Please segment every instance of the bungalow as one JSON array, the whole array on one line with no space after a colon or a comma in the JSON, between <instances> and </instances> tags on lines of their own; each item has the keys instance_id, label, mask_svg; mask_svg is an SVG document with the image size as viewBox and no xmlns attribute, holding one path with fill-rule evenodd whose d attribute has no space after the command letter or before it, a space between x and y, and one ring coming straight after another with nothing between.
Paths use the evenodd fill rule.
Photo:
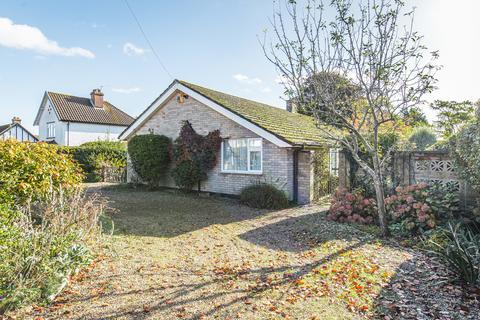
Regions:
<instances>
[{"instance_id":1,"label":"bungalow","mask_svg":"<svg viewBox=\"0 0 480 320\"><path fill-rule=\"evenodd\" d=\"M44 95L35 120L34 125L39 127L39 136L40 140L61 145L72 146L76 146L86 142L100 140L117 140L119 134L133 122L134 118L127 114L104 99L104 95L100 89L94 89L91 93L89 98L75 96L47 91Z\"/></svg>"},{"instance_id":2,"label":"bungalow","mask_svg":"<svg viewBox=\"0 0 480 320\"><path fill-rule=\"evenodd\" d=\"M27 130L26 128L22 126L20 117L13 117L11 123L4 125L0 125L0 140L16 139L17 141L26 142L38 142L38 138Z\"/></svg>"},{"instance_id":3,"label":"bungalow","mask_svg":"<svg viewBox=\"0 0 480 320\"><path fill-rule=\"evenodd\" d=\"M291 200L300 203L308 203L313 199L314 191L313 151L326 146L313 118L286 110L216 91L180 80L175 80L118 138L128 140L135 135L152 133L164 135L173 139L177 138L183 122L187 119L198 133L203 134L219 129L223 140L217 165L209 174L208 179L202 183L201 190L209 192L236 195L244 188L257 180L278 182ZM128 182L134 182L138 178L130 165L127 176ZM169 187L175 187L173 180L168 176L160 184Z\"/></svg>"}]
</instances>

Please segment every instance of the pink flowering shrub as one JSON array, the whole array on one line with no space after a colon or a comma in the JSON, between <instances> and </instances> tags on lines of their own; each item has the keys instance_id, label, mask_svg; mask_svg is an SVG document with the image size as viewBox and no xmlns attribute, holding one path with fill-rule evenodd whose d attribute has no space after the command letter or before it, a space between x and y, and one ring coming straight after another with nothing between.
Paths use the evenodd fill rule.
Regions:
<instances>
[{"instance_id":1,"label":"pink flowering shrub","mask_svg":"<svg viewBox=\"0 0 480 320\"><path fill-rule=\"evenodd\" d=\"M340 222L352 222L364 224L370 224L374 223L376 214L376 205L374 199L364 198L361 192L357 190L357 191L350 192L345 189L338 189L335 193L331 203L327 219Z\"/></svg>"},{"instance_id":2,"label":"pink flowering shrub","mask_svg":"<svg viewBox=\"0 0 480 320\"><path fill-rule=\"evenodd\" d=\"M420 233L426 230L435 228L437 224L435 213L428 201L429 197L428 185L424 183L417 184L404 187L399 186L395 189L396 193L386 198L385 203L393 224L397 224L401 227L402 231L406 231L410 233Z\"/></svg>"}]
</instances>

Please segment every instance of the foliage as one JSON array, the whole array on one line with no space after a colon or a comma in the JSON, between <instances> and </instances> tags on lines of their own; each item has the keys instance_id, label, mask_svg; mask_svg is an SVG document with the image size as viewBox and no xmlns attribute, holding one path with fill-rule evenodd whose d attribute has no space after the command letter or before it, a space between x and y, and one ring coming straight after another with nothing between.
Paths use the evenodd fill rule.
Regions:
<instances>
[{"instance_id":1,"label":"foliage","mask_svg":"<svg viewBox=\"0 0 480 320\"><path fill-rule=\"evenodd\" d=\"M450 148L450 152L454 160L458 174L478 192L480 189L480 130L479 123L477 122L463 128L456 136L451 139Z\"/></svg>"},{"instance_id":2,"label":"foliage","mask_svg":"<svg viewBox=\"0 0 480 320\"><path fill-rule=\"evenodd\" d=\"M437 140L436 136L432 129L429 127L416 127L412 132L409 138L409 141L414 144L416 150L422 151L427 150L427 149L435 144Z\"/></svg>"},{"instance_id":3,"label":"foliage","mask_svg":"<svg viewBox=\"0 0 480 320\"><path fill-rule=\"evenodd\" d=\"M102 170L103 167L108 167L125 168L127 163L127 151L126 146L123 142L105 141L96 141L94 142L88 142L76 147L64 147L64 150L72 155L74 160L78 162L83 170L86 182L94 182L103 181Z\"/></svg>"},{"instance_id":4,"label":"foliage","mask_svg":"<svg viewBox=\"0 0 480 320\"><path fill-rule=\"evenodd\" d=\"M339 181L339 177L331 173L330 166L330 156L331 156L329 148L321 148L312 153L312 161L314 173L314 201L319 201L324 197L328 196L335 190L338 185Z\"/></svg>"},{"instance_id":5,"label":"foliage","mask_svg":"<svg viewBox=\"0 0 480 320\"><path fill-rule=\"evenodd\" d=\"M162 135L147 134L145 135L137 135L128 141L128 153L131 159L132 164L135 171L142 180L152 186L157 186L160 180L165 174L168 168L170 161L170 154L171 142L169 138Z\"/></svg>"},{"instance_id":6,"label":"foliage","mask_svg":"<svg viewBox=\"0 0 480 320\"><path fill-rule=\"evenodd\" d=\"M404 187L399 186L395 189L396 193L385 199L386 204L393 224L392 229L397 230L403 234L421 234L428 230L435 228L440 223L453 218L458 211L459 201L457 193L439 184L429 185L425 183L416 184Z\"/></svg>"},{"instance_id":7,"label":"foliage","mask_svg":"<svg viewBox=\"0 0 480 320\"><path fill-rule=\"evenodd\" d=\"M197 185L199 181L203 180L202 174L200 169L197 164L193 161L189 160L184 160L177 165L172 171L171 174L177 186L184 190L190 190Z\"/></svg>"},{"instance_id":8,"label":"foliage","mask_svg":"<svg viewBox=\"0 0 480 320\"><path fill-rule=\"evenodd\" d=\"M240 202L254 208L269 209L282 209L288 207L289 202L285 193L273 185L261 182L259 182L243 188L240 194Z\"/></svg>"},{"instance_id":9,"label":"foliage","mask_svg":"<svg viewBox=\"0 0 480 320\"><path fill-rule=\"evenodd\" d=\"M400 186L395 189L396 193L385 199L385 202L391 218L394 224L393 228L399 227L401 232L414 234L421 233L426 230L431 229L437 226L437 220L431 207L427 204L426 200L428 196L427 183L420 183L420 184L403 187Z\"/></svg>"},{"instance_id":10,"label":"foliage","mask_svg":"<svg viewBox=\"0 0 480 320\"><path fill-rule=\"evenodd\" d=\"M335 114L331 114L333 109L346 117L351 117L356 103L361 97L361 89L353 84L348 78L334 72L321 72L316 74L312 74L304 83L304 101L300 104L296 104L297 112L311 116L317 114L322 123L328 123L333 126L342 127L341 123L336 123L336 119ZM336 95L335 104L335 108L331 108L325 104L331 103L330 98L332 95Z\"/></svg>"},{"instance_id":11,"label":"foliage","mask_svg":"<svg viewBox=\"0 0 480 320\"><path fill-rule=\"evenodd\" d=\"M353 158L372 179L376 195L379 222L384 236L388 234L386 215L383 169L388 163L381 160L381 149L379 143L379 134L387 128L396 132L398 123L402 122L402 117L421 103L424 95L434 90L435 73L439 68L433 62L439 57L437 52L428 53L420 35L412 29L414 16L411 11L405 10L405 2L382 0L375 2L361 1L358 5L352 1L334 0L325 5L321 0L309 0L305 6L292 0L285 2L286 10L277 9L271 22L274 38L273 43L261 43L268 60L273 63L283 80L286 95L302 109L311 109L310 113L316 118L323 136L350 151ZM332 81L333 74L348 80L348 85L337 85L338 81ZM352 98L355 103L349 103L354 107L343 109L345 97ZM401 16L412 21L405 25L398 24ZM359 156L365 150L368 157L367 162ZM358 88L358 98L350 93ZM297 12L301 7L304 12Z\"/></svg>"},{"instance_id":12,"label":"foliage","mask_svg":"<svg viewBox=\"0 0 480 320\"><path fill-rule=\"evenodd\" d=\"M352 192L349 192L345 189L339 189L335 192L327 217L327 219L334 221L345 222L352 222L364 224L370 224L374 223L376 210L375 204L375 200L370 198L365 198L360 190L356 190Z\"/></svg>"},{"instance_id":13,"label":"foliage","mask_svg":"<svg viewBox=\"0 0 480 320\"><path fill-rule=\"evenodd\" d=\"M444 230L444 234L443 241L430 240L430 242L435 248L435 252L443 258L459 276L463 280L468 283L473 284L480 282L480 234L475 233L467 227L460 224L453 226L449 224L447 229Z\"/></svg>"},{"instance_id":14,"label":"foliage","mask_svg":"<svg viewBox=\"0 0 480 320\"><path fill-rule=\"evenodd\" d=\"M186 120L181 129L179 136L174 142L173 146L172 157L176 165L172 171L172 175L177 185L184 190L190 190L196 183L199 187L201 181L207 178L208 171L214 168L217 162L217 157L221 142L220 131L217 130L210 132L205 136L196 133L191 124Z\"/></svg>"},{"instance_id":15,"label":"foliage","mask_svg":"<svg viewBox=\"0 0 480 320\"><path fill-rule=\"evenodd\" d=\"M65 285L69 276L91 261L92 255L87 243L93 241L99 232L98 218L102 211L102 205L94 199L85 197L80 190L68 193L51 194L49 199L31 208L24 207L14 210L4 205L0 206L0 272L0 313L24 304L47 301L52 300Z\"/></svg>"},{"instance_id":16,"label":"foliage","mask_svg":"<svg viewBox=\"0 0 480 320\"><path fill-rule=\"evenodd\" d=\"M405 111L401 114L401 117L403 121L407 126L412 127L424 127L429 126L429 123L427 118L424 112L417 106Z\"/></svg>"},{"instance_id":17,"label":"foliage","mask_svg":"<svg viewBox=\"0 0 480 320\"><path fill-rule=\"evenodd\" d=\"M470 101L457 102L455 101L449 101L435 100L435 102L431 104L431 109L438 111L437 116L437 120L435 123L438 129L441 133L444 139L448 139L452 136L457 133L460 128L464 125L474 120L475 116L475 104Z\"/></svg>"},{"instance_id":18,"label":"foliage","mask_svg":"<svg viewBox=\"0 0 480 320\"><path fill-rule=\"evenodd\" d=\"M31 202L41 201L47 199L51 193L67 192L82 181L82 176L79 169L70 156L59 152L59 148L54 145L43 143L24 143L13 140L0 141L0 203L9 203L15 205L21 205Z\"/></svg>"}]
</instances>

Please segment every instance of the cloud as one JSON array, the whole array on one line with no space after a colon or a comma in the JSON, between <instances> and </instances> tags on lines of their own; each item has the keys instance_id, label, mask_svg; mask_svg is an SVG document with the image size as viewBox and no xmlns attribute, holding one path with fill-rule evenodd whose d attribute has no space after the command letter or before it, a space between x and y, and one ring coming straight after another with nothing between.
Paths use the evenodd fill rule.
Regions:
<instances>
[{"instance_id":1,"label":"cloud","mask_svg":"<svg viewBox=\"0 0 480 320\"><path fill-rule=\"evenodd\" d=\"M11 48L26 50L31 50L46 55L75 56L79 56L92 59L95 57L94 53L86 49L78 47L61 47L57 42L47 38L40 29L32 26L20 24L14 24L13 21L7 18L0 18L0 45Z\"/></svg>"},{"instance_id":2,"label":"cloud","mask_svg":"<svg viewBox=\"0 0 480 320\"><path fill-rule=\"evenodd\" d=\"M270 93L272 91L270 87L265 87L261 89L261 92L266 93Z\"/></svg>"},{"instance_id":3,"label":"cloud","mask_svg":"<svg viewBox=\"0 0 480 320\"><path fill-rule=\"evenodd\" d=\"M119 93L126 94L131 94L136 93L141 91L141 88L137 87L133 87L129 88L112 88L112 91Z\"/></svg>"},{"instance_id":4,"label":"cloud","mask_svg":"<svg viewBox=\"0 0 480 320\"><path fill-rule=\"evenodd\" d=\"M147 50L136 46L133 44L129 42L128 42L124 44L123 49L123 53L130 56L137 55L141 55L145 54Z\"/></svg>"},{"instance_id":5,"label":"cloud","mask_svg":"<svg viewBox=\"0 0 480 320\"><path fill-rule=\"evenodd\" d=\"M235 79L240 82L248 84L258 84L262 83L262 80L258 78L251 78L243 74L236 74L232 77Z\"/></svg>"}]
</instances>

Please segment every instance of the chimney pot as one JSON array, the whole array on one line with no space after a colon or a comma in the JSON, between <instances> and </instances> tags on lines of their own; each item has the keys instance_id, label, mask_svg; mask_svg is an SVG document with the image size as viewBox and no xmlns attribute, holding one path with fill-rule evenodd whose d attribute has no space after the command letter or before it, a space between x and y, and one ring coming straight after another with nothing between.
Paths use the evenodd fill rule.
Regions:
<instances>
[{"instance_id":1,"label":"chimney pot","mask_svg":"<svg viewBox=\"0 0 480 320\"><path fill-rule=\"evenodd\" d=\"M21 124L21 118L17 116L16 116L12 118L12 124Z\"/></svg>"},{"instance_id":2,"label":"chimney pot","mask_svg":"<svg viewBox=\"0 0 480 320\"><path fill-rule=\"evenodd\" d=\"M91 99L93 106L99 108L103 108L103 97L104 95L101 90L101 89L96 88L98 89L93 89L90 95L91 95Z\"/></svg>"}]
</instances>

